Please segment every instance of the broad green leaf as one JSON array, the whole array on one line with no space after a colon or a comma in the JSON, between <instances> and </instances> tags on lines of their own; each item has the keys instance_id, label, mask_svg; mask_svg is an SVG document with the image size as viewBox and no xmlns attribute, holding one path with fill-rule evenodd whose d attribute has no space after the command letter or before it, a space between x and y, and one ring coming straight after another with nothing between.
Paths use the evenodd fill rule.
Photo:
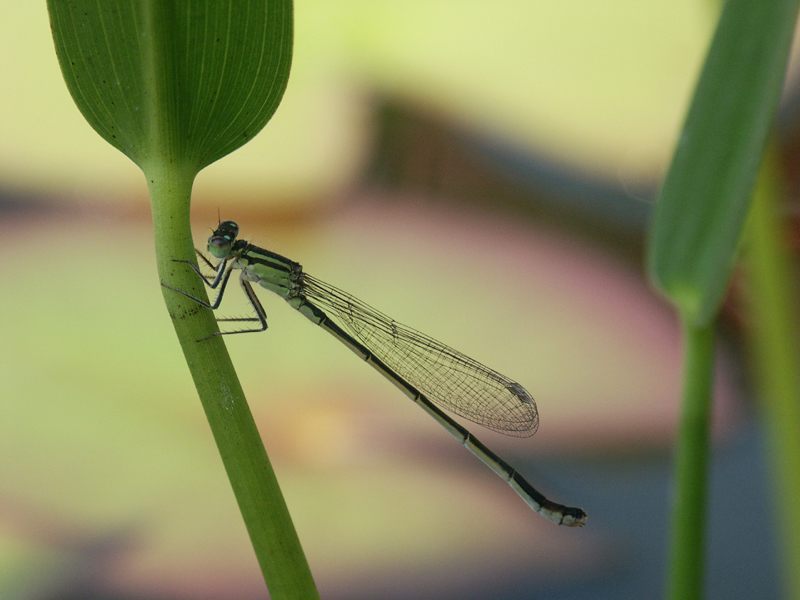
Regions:
<instances>
[{"instance_id":1,"label":"broad green leaf","mask_svg":"<svg viewBox=\"0 0 800 600\"><path fill-rule=\"evenodd\" d=\"M52 31L61 68L71 94L86 119L99 134L144 169L156 164L176 164L195 173L248 141L264 126L276 109L287 83L292 53L292 0L48 0Z\"/></svg>"},{"instance_id":2,"label":"broad green leaf","mask_svg":"<svg viewBox=\"0 0 800 600\"><path fill-rule=\"evenodd\" d=\"M774 0L766 3L749 0L728 0L725 5L707 57L658 203L649 246L648 266L651 279L691 322L701 326L713 318L725 292L766 138L781 91L797 15L798 0Z\"/></svg>"}]
</instances>

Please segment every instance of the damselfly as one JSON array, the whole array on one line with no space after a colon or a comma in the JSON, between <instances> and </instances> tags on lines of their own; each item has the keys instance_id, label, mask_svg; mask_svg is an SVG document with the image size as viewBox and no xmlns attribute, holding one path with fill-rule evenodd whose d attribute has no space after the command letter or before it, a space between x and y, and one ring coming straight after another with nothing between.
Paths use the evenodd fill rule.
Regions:
<instances>
[{"instance_id":1,"label":"damselfly","mask_svg":"<svg viewBox=\"0 0 800 600\"><path fill-rule=\"evenodd\" d=\"M198 250L198 257L216 273L207 277L192 261L175 261L187 263L209 288L218 289L216 299L210 303L166 284L161 284L210 309L219 307L232 272L238 268L242 288L255 313L253 317L221 318L217 320L258 323L252 327L215 333L210 337L267 330L266 313L250 283L257 283L280 296L308 319L331 334L393 383L490 469L508 483L531 508L557 524L582 527L588 517L582 509L559 504L546 498L514 469L443 411L440 407L497 432L520 437L532 436L538 426L538 414L534 400L521 385L455 350L417 331L397 322L349 294L304 272L300 264L280 255L237 238L240 227L233 221L220 222L208 240L207 251L220 261L215 265Z\"/></svg>"}]
</instances>

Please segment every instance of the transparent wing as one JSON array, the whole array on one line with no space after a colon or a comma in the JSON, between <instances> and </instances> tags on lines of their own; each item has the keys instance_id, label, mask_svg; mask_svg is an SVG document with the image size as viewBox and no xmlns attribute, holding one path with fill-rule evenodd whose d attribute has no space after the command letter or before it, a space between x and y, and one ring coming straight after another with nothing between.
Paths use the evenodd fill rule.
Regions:
<instances>
[{"instance_id":1,"label":"transparent wing","mask_svg":"<svg viewBox=\"0 0 800 600\"><path fill-rule=\"evenodd\" d=\"M524 437L532 435L538 427L538 414L534 400L521 385L444 344L397 322L349 294L303 272L300 282L302 293L326 312L329 317L358 340L388 366L439 406L487 428L513 436Z\"/></svg>"}]
</instances>

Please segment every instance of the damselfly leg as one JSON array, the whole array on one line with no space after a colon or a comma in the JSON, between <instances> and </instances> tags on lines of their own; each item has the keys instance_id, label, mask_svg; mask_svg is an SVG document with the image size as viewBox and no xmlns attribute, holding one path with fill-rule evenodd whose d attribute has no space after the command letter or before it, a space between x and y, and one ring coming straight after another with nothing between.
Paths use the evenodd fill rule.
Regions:
<instances>
[{"instance_id":1,"label":"damselfly leg","mask_svg":"<svg viewBox=\"0 0 800 600\"><path fill-rule=\"evenodd\" d=\"M213 303L208 303L197 297L184 291L168 285L162 282L162 286L166 287L207 308L214 310L220 306L228 282L234 267L233 261L229 266L227 259L223 259L217 266L213 265L200 251L196 250L197 255L210 267L216 270L216 275L211 282L193 262L185 260L174 260L174 262L187 264L198 277L211 289L220 288ZM217 322L259 322L261 326L253 328L221 332L215 332L197 341L200 341L221 335L227 335L263 331L268 328L266 312L250 284L245 277L243 270L239 279L242 288L256 316L250 317L226 317L216 318Z\"/></svg>"},{"instance_id":2,"label":"damselfly leg","mask_svg":"<svg viewBox=\"0 0 800 600\"><path fill-rule=\"evenodd\" d=\"M266 312L254 291L251 285L244 277L244 271L240 277L240 283L244 292L256 314L256 317L236 317L218 318L217 322L252 322L256 321L260 322L260 326L255 328L221 332L214 332L210 337L221 335L228 335L252 332L261 332L268 328Z\"/></svg>"},{"instance_id":3,"label":"damselfly leg","mask_svg":"<svg viewBox=\"0 0 800 600\"><path fill-rule=\"evenodd\" d=\"M210 303L187 292L169 285L162 281L161 285L166 288L172 290L197 303L207 308L214 310L220 306L227 284L235 265L235 261L230 261L230 265L226 260L221 262L214 281L209 283L205 277L193 263L177 259L172 262L184 263L188 263L197 276L204 281L206 285L212 289L219 288L216 299Z\"/></svg>"},{"instance_id":4,"label":"damselfly leg","mask_svg":"<svg viewBox=\"0 0 800 600\"><path fill-rule=\"evenodd\" d=\"M215 271L217 270L219 265L214 265L199 249L195 248L195 252L198 257L210 268ZM224 258L222 262L226 262Z\"/></svg>"},{"instance_id":5,"label":"damselfly leg","mask_svg":"<svg viewBox=\"0 0 800 600\"><path fill-rule=\"evenodd\" d=\"M195 263L189 260L179 259L173 259L172 262L185 264L191 268L205 284L209 288L214 289L219 285L229 259L222 259L218 265L215 265L197 249L195 248L196 255L210 268L214 271L214 276L206 276Z\"/></svg>"}]
</instances>

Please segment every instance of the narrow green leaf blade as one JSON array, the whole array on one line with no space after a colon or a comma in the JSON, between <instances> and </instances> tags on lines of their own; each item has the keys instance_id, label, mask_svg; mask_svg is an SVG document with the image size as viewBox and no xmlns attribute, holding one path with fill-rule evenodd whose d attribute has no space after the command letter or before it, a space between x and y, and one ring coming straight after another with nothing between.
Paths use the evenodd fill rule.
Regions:
<instances>
[{"instance_id":1,"label":"narrow green leaf blade","mask_svg":"<svg viewBox=\"0 0 800 600\"><path fill-rule=\"evenodd\" d=\"M714 316L725 292L766 138L781 91L798 10L798 0L774 0L767 2L748 0L728 0L725 5L708 54L657 206L648 249L648 268L651 279L691 322L700 325L708 323Z\"/></svg>"},{"instance_id":2,"label":"narrow green leaf blade","mask_svg":"<svg viewBox=\"0 0 800 600\"><path fill-rule=\"evenodd\" d=\"M180 164L196 171L238 148L261 130L277 108L288 81L292 50L292 0L48 0L52 31L61 68L71 94L86 119L99 134L143 168L156 164Z\"/></svg>"}]
</instances>

